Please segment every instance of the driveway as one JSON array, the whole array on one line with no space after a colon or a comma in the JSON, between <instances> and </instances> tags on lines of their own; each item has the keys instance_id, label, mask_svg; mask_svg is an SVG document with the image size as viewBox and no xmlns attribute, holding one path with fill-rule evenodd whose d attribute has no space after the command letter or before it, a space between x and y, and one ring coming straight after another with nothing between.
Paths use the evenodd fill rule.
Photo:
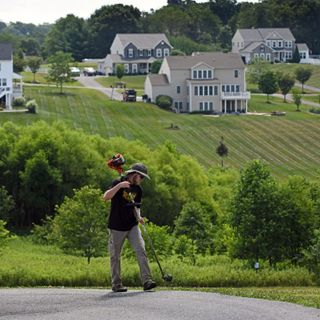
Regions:
<instances>
[{"instance_id":1,"label":"driveway","mask_svg":"<svg viewBox=\"0 0 320 320\"><path fill-rule=\"evenodd\" d=\"M252 320L320 320L320 309L309 308L289 303L277 302L265 300L228 296L212 293L185 291L157 291L153 292L131 291L124 293L113 293L109 290L87 289L22 289L0 289L0 320L110 320L124 319L129 320Z\"/></svg>"},{"instance_id":2,"label":"driveway","mask_svg":"<svg viewBox=\"0 0 320 320\"><path fill-rule=\"evenodd\" d=\"M113 88L108 88L104 87L96 81L94 80L98 77L90 76L84 76L82 75L79 77L74 78L79 81L82 85L88 88L94 89L98 90L106 95L112 99L122 101L122 95Z\"/></svg>"}]
</instances>

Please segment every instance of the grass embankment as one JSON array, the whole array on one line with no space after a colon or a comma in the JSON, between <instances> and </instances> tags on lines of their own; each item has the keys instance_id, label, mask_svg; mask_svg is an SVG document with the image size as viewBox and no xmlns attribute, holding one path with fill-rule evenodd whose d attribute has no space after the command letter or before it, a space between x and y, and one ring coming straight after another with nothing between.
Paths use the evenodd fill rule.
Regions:
<instances>
[{"instance_id":1,"label":"grass embankment","mask_svg":"<svg viewBox=\"0 0 320 320\"><path fill-rule=\"evenodd\" d=\"M34 80L34 76L32 72L22 72L21 74L23 78L23 82L29 84L40 84L55 85L55 83L48 81L47 76L48 76L47 73L36 73L35 79L35 83ZM72 79L72 81L65 82L64 85L65 86L83 86L81 83L76 80Z\"/></svg>"},{"instance_id":2,"label":"grass embankment","mask_svg":"<svg viewBox=\"0 0 320 320\"><path fill-rule=\"evenodd\" d=\"M151 262L151 268L155 279L161 287L167 286L174 289L210 291L228 294L263 298L293 302L320 308L320 288L314 287L314 278L308 271L302 268L283 267L279 269L269 269L267 265L262 264L259 272L250 269L244 261L230 259L224 256L207 256L198 258L195 266L188 261L182 262L177 258L162 259L162 265L166 272L172 273L174 278L172 283L164 283L156 264ZM0 271L0 286L4 287L27 286L59 286L82 287L110 287L109 264L108 257L93 258L89 266L84 257L78 257L64 254L58 249L52 246L44 246L32 244L30 237L23 236L12 240L1 258ZM130 287L141 287L138 267L136 261L122 260L122 267L123 282Z\"/></svg>"},{"instance_id":3,"label":"grass embankment","mask_svg":"<svg viewBox=\"0 0 320 320\"><path fill-rule=\"evenodd\" d=\"M137 95L140 96L145 93L144 92L144 83L146 76L144 75L142 75L137 76L125 76L121 79L121 82L125 83L126 88L130 89L132 88L136 90L137 91ZM120 82L118 78L115 76L110 76L108 77L102 77L96 78L97 83L98 82L105 87L109 87L111 86L116 87L117 83ZM122 91L125 89L120 89L117 91Z\"/></svg>"},{"instance_id":4,"label":"grass embankment","mask_svg":"<svg viewBox=\"0 0 320 320\"><path fill-rule=\"evenodd\" d=\"M195 158L207 168L219 165L220 160L215 151L222 135L229 150L228 157L224 160L227 166L239 168L252 159L263 159L270 166L271 172L281 178L294 174L298 174L310 178L319 178L320 152L320 117L308 112L310 106L301 106L301 112L296 112L296 106L292 103L283 103L282 99L271 97L271 104L266 103L266 96L252 96L249 106L249 111L263 112L280 111L287 111L286 116L278 117L268 116L230 115L218 117L191 114L176 114L162 110L152 104L140 103L126 103L108 100L106 96L94 90L86 89L65 89L65 94L59 96L57 88L45 87L25 87L25 95L35 99L40 106L37 115L27 114L20 114L0 113L0 124L8 120L24 125L40 120L44 120L50 123L59 120L69 124L71 128L81 129L90 134L98 134L107 138L117 136L121 136L131 140L139 139L152 148L157 146L167 140L173 141L176 145L178 150ZM171 124L177 125L178 129L170 129Z\"/></svg>"}]
</instances>

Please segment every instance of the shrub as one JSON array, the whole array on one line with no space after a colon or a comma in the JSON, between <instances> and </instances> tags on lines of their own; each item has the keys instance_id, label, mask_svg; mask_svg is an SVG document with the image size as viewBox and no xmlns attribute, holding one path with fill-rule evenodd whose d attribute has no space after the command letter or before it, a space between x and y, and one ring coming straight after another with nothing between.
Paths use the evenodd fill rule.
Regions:
<instances>
[{"instance_id":1,"label":"shrub","mask_svg":"<svg viewBox=\"0 0 320 320\"><path fill-rule=\"evenodd\" d=\"M156 105L157 105L161 108L166 109L164 110L169 110L172 105L173 101L171 97L166 95L158 95L156 98Z\"/></svg>"},{"instance_id":2,"label":"shrub","mask_svg":"<svg viewBox=\"0 0 320 320\"><path fill-rule=\"evenodd\" d=\"M309 111L309 112L317 114L320 114L320 109L316 108L311 108Z\"/></svg>"},{"instance_id":3,"label":"shrub","mask_svg":"<svg viewBox=\"0 0 320 320\"><path fill-rule=\"evenodd\" d=\"M12 196L8 194L8 193L5 187L1 186L0 189L0 219L1 219L8 222L10 214L10 212L14 209L15 205L15 202Z\"/></svg>"},{"instance_id":4,"label":"shrub","mask_svg":"<svg viewBox=\"0 0 320 320\"><path fill-rule=\"evenodd\" d=\"M37 107L38 109L38 105L35 100L31 100L27 102L26 107L29 110L26 112L30 113L34 113L35 115L36 111Z\"/></svg>"},{"instance_id":5,"label":"shrub","mask_svg":"<svg viewBox=\"0 0 320 320\"><path fill-rule=\"evenodd\" d=\"M13 102L13 106L16 107L24 107L26 104L26 99L23 97L18 97L14 99Z\"/></svg>"},{"instance_id":6,"label":"shrub","mask_svg":"<svg viewBox=\"0 0 320 320\"><path fill-rule=\"evenodd\" d=\"M5 228L6 224L3 220L0 220L0 255L2 251L7 245L7 243L10 237L9 235L9 231Z\"/></svg>"}]
</instances>

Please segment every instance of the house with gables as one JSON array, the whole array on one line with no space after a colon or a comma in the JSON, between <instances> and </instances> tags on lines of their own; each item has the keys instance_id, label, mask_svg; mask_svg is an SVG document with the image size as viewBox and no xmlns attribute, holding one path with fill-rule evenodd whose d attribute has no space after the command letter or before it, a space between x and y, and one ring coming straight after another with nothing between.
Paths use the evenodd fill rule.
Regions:
<instances>
[{"instance_id":1,"label":"house with gables","mask_svg":"<svg viewBox=\"0 0 320 320\"><path fill-rule=\"evenodd\" d=\"M273 62L285 62L292 59L295 49L305 48L305 46L297 46L295 39L289 28L260 28L256 29L252 28L253 29L238 29L232 39L232 53L240 53L245 63L250 63L253 59L258 58Z\"/></svg>"},{"instance_id":2,"label":"house with gables","mask_svg":"<svg viewBox=\"0 0 320 320\"><path fill-rule=\"evenodd\" d=\"M22 96L22 78L20 75L13 73L13 51L11 43L0 43L0 106L5 109L10 110L12 109L12 102L14 98Z\"/></svg>"},{"instance_id":3,"label":"house with gables","mask_svg":"<svg viewBox=\"0 0 320 320\"><path fill-rule=\"evenodd\" d=\"M231 113L236 112L243 113L247 112L248 101L250 98L250 93L246 91L245 70L245 66L239 54L233 53L208 52L204 53L195 53L190 56L168 56L164 58L158 74L148 74L145 80L144 91L150 101L155 102L157 95L169 95L173 100L173 106L177 112L181 112L190 113L194 112L215 113Z\"/></svg>"},{"instance_id":4,"label":"house with gables","mask_svg":"<svg viewBox=\"0 0 320 320\"><path fill-rule=\"evenodd\" d=\"M110 74L115 74L117 64L124 64L125 74L146 74L150 72L151 64L156 60L160 60L171 54L172 47L164 33L142 33L140 34L117 34L110 48L110 52L103 61L99 62L98 69L101 73Z\"/></svg>"}]
</instances>

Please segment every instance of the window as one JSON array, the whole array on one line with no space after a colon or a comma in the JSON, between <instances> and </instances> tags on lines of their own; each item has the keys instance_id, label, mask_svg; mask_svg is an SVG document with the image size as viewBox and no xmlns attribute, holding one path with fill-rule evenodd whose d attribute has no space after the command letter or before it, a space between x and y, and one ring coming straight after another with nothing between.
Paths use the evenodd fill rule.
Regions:
<instances>
[{"instance_id":1,"label":"window","mask_svg":"<svg viewBox=\"0 0 320 320\"><path fill-rule=\"evenodd\" d=\"M201 102L200 101L199 106L200 111L203 111L203 102Z\"/></svg>"},{"instance_id":2,"label":"window","mask_svg":"<svg viewBox=\"0 0 320 320\"><path fill-rule=\"evenodd\" d=\"M193 79L197 79L197 70L193 70Z\"/></svg>"},{"instance_id":3,"label":"window","mask_svg":"<svg viewBox=\"0 0 320 320\"><path fill-rule=\"evenodd\" d=\"M267 61L271 61L271 54L270 53L266 53L266 59Z\"/></svg>"},{"instance_id":4,"label":"window","mask_svg":"<svg viewBox=\"0 0 320 320\"><path fill-rule=\"evenodd\" d=\"M152 50L150 49L148 49L148 56L151 56L152 54Z\"/></svg>"},{"instance_id":5,"label":"window","mask_svg":"<svg viewBox=\"0 0 320 320\"><path fill-rule=\"evenodd\" d=\"M208 79L212 79L212 70L208 70Z\"/></svg>"},{"instance_id":6,"label":"window","mask_svg":"<svg viewBox=\"0 0 320 320\"><path fill-rule=\"evenodd\" d=\"M278 46L279 48L283 47L283 42L282 41L278 41Z\"/></svg>"},{"instance_id":7,"label":"window","mask_svg":"<svg viewBox=\"0 0 320 320\"><path fill-rule=\"evenodd\" d=\"M207 79L207 70L203 70L203 78L206 79Z\"/></svg>"},{"instance_id":8,"label":"window","mask_svg":"<svg viewBox=\"0 0 320 320\"><path fill-rule=\"evenodd\" d=\"M7 86L7 80L8 79L4 78L2 80L2 86Z\"/></svg>"},{"instance_id":9,"label":"window","mask_svg":"<svg viewBox=\"0 0 320 320\"><path fill-rule=\"evenodd\" d=\"M162 51L159 47L157 50L156 48L156 57L159 57L157 58L162 57Z\"/></svg>"},{"instance_id":10,"label":"window","mask_svg":"<svg viewBox=\"0 0 320 320\"><path fill-rule=\"evenodd\" d=\"M165 48L164 51L164 56L169 56L169 52L170 53L168 48Z\"/></svg>"},{"instance_id":11,"label":"window","mask_svg":"<svg viewBox=\"0 0 320 320\"><path fill-rule=\"evenodd\" d=\"M143 50L139 50L139 56L142 57L143 55Z\"/></svg>"},{"instance_id":12,"label":"window","mask_svg":"<svg viewBox=\"0 0 320 320\"><path fill-rule=\"evenodd\" d=\"M276 46L276 42L274 40L272 43L272 47L275 48Z\"/></svg>"},{"instance_id":13,"label":"window","mask_svg":"<svg viewBox=\"0 0 320 320\"><path fill-rule=\"evenodd\" d=\"M217 95L218 95L218 86L214 86L214 94Z\"/></svg>"},{"instance_id":14,"label":"window","mask_svg":"<svg viewBox=\"0 0 320 320\"><path fill-rule=\"evenodd\" d=\"M238 78L239 74L239 71L238 70L234 70L234 77L237 78Z\"/></svg>"},{"instance_id":15,"label":"window","mask_svg":"<svg viewBox=\"0 0 320 320\"><path fill-rule=\"evenodd\" d=\"M129 64L124 64L124 69L125 73L129 73Z\"/></svg>"},{"instance_id":16,"label":"window","mask_svg":"<svg viewBox=\"0 0 320 320\"><path fill-rule=\"evenodd\" d=\"M138 71L137 64L132 64L132 73L137 73Z\"/></svg>"},{"instance_id":17,"label":"window","mask_svg":"<svg viewBox=\"0 0 320 320\"><path fill-rule=\"evenodd\" d=\"M133 57L133 50L134 49L130 48L128 50L128 57L131 58Z\"/></svg>"},{"instance_id":18,"label":"window","mask_svg":"<svg viewBox=\"0 0 320 320\"><path fill-rule=\"evenodd\" d=\"M182 87L178 86L176 88L177 94L180 94L181 88Z\"/></svg>"},{"instance_id":19,"label":"window","mask_svg":"<svg viewBox=\"0 0 320 320\"><path fill-rule=\"evenodd\" d=\"M213 86L209 86L209 95L212 96L213 94Z\"/></svg>"},{"instance_id":20,"label":"window","mask_svg":"<svg viewBox=\"0 0 320 320\"><path fill-rule=\"evenodd\" d=\"M194 95L197 96L198 96L198 86L195 86L194 89Z\"/></svg>"},{"instance_id":21,"label":"window","mask_svg":"<svg viewBox=\"0 0 320 320\"><path fill-rule=\"evenodd\" d=\"M202 96L203 94L203 86L199 86L199 95Z\"/></svg>"},{"instance_id":22,"label":"window","mask_svg":"<svg viewBox=\"0 0 320 320\"><path fill-rule=\"evenodd\" d=\"M202 70L198 70L198 78L201 79L202 79Z\"/></svg>"},{"instance_id":23,"label":"window","mask_svg":"<svg viewBox=\"0 0 320 320\"><path fill-rule=\"evenodd\" d=\"M208 94L208 86L204 86L204 95L207 96Z\"/></svg>"}]
</instances>

